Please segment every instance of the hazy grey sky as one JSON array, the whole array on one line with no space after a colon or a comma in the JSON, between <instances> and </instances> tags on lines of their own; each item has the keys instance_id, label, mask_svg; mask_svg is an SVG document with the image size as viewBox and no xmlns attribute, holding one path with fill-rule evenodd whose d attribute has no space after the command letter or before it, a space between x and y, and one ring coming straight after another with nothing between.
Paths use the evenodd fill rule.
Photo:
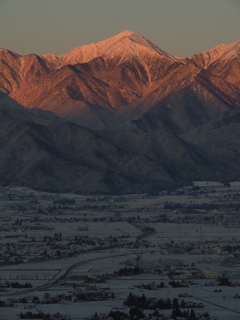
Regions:
<instances>
[{"instance_id":1,"label":"hazy grey sky","mask_svg":"<svg viewBox=\"0 0 240 320\"><path fill-rule=\"evenodd\" d=\"M171 54L179 56L189 56L204 51L222 43L229 43L240 40L240 0L0 0L0 47L9 49L23 55L31 53L36 53L40 55L51 52L60 55L68 52L78 46L107 39L124 30L130 30L145 36L161 48Z\"/></svg>"}]
</instances>

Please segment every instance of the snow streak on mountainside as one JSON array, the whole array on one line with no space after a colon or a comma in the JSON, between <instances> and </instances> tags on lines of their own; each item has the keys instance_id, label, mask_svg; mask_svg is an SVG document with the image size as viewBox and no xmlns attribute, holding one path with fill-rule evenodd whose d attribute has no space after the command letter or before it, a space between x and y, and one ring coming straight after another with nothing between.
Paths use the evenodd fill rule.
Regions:
<instances>
[{"instance_id":1,"label":"snow streak on mountainside","mask_svg":"<svg viewBox=\"0 0 240 320\"><path fill-rule=\"evenodd\" d=\"M129 31L125 31L109 39L93 44L76 48L63 56L48 54L40 57L34 54L22 56L5 49L0 49L0 121L1 125L0 166L0 176L2 184L24 185L38 189L58 192L111 193L146 192L187 183L192 180L211 179L217 180L240 179L240 137L239 133L240 93L240 41L227 45L221 45L192 57L178 58L171 55L159 48L146 38ZM234 137L234 143L230 140Z\"/></svg>"},{"instance_id":2,"label":"snow streak on mountainside","mask_svg":"<svg viewBox=\"0 0 240 320\"><path fill-rule=\"evenodd\" d=\"M237 41L231 44L222 44L215 47L202 53L195 55L191 58L193 62L199 63L199 66L206 68L214 62L218 60L223 60L221 61L227 60L231 60L235 58L240 58L240 41Z\"/></svg>"},{"instance_id":3,"label":"snow streak on mountainside","mask_svg":"<svg viewBox=\"0 0 240 320\"><path fill-rule=\"evenodd\" d=\"M150 54L156 54L178 62L178 59L170 55L156 46L156 45L144 37L136 33L126 30L115 36L109 39L88 45L81 46L74 49L71 52L59 57L51 54L46 54L41 57L50 64L51 63L59 67L61 65L71 64L85 63L93 59L101 56L109 59L109 58L118 56L122 59L127 59L133 56L144 58L145 55Z\"/></svg>"},{"instance_id":4,"label":"snow streak on mountainside","mask_svg":"<svg viewBox=\"0 0 240 320\"><path fill-rule=\"evenodd\" d=\"M40 57L33 54L25 56L21 56L5 49L0 50L0 96L2 103L15 106L20 105L30 109L38 109L50 111L63 118L93 129L103 129L112 128L117 126L125 129L150 131L168 126L175 129L176 133L181 134L211 120L220 113L240 107L240 79L239 75L240 67L239 59L240 41L227 45L220 45L212 49L189 58L177 58L165 52L143 36L130 31L124 31L109 39L88 45L78 47L63 56L57 56L53 54L47 54Z\"/></svg>"}]
</instances>

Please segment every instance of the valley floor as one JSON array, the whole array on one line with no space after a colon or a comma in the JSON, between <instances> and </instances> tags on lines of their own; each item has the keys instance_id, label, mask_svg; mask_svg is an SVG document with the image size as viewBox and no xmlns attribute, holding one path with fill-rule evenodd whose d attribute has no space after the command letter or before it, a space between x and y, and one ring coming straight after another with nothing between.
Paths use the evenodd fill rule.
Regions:
<instances>
[{"instance_id":1,"label":"valley floor","mask_svg":"<svg viewBox=\"0 0 240 320\"><path fill-rule=\"evenodd\" d=\"M174 309L173 300L177 301L182 312L193 309L196 315L207 313L214 319L240 319L240 309L238 301L240 297L240 242L239 238L240 222L240 183L234 182L227 185L211 182L195 182L194 186L175 191L163 192L157 195L143 194L119 196L87 196L71 194L51 194L18 187L4 188L0 189L0 219L1 223L0 254L0 320L14 320L27 315L41 313L60 316L65 319L102 318L108 318L109 311L119 311L129 314L130 306L125 300L131 295L135 300L144 295L153 304L161 299L170 299L172 304L169 308L160 308L158 318L163 319L171 318ZM154 313L155 309L144 308L145 319Z\"/></svg>"}]
</instances>

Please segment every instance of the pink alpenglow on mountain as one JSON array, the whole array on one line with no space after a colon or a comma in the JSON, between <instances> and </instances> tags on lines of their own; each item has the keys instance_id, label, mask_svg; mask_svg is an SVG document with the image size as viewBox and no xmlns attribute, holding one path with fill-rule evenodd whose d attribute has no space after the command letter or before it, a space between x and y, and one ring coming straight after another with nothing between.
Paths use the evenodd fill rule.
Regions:
<instances>
[{"instance_id":1,"label":"pink alpenglow on mountain","mask_svg":"<svg viewBox=\"0 0 240 320\"><path fill-rule=\"evenodd\" d=\"M169 54L141 35L130 31L124 31L109 39L75 48L70 52L61 56L50 54L39 56L33 54L25 56L21 56L5 49L0 50L0 63L2 72L0 76L0 92L1 102L8 105L20 105L29 109L40 109L50 111L62 118L93 129L105 129L119 127L129 130L141 130L150 131L159 127L168 120L169 125L179 134L184 133L226 111L239 108L240 104L240 70L239 63L240 41L227 45L223 44L202 53L189 57L178 58ZM189 105L193 107L192 115L188 111Z\"/></svg>"},{"instance_id":2,"label":"pink alpenglow on mountain","mask_svg":"<svg viewBox=\"0 0 240 320\"><path fill-rule=\"evenodd\" d=\"M52 192L75 192L87 194L92 193L99 194L156 192L158 190L188 185L195 180L234 181L240 178L240 136L239 132L240 112L240 41L227 45L221 45L192 57L175 57L161 49L144 37L129 31L125 31L111 38L97 43L75 48L71 52L59 57L53 54L21 56L5 49L0 49L0 142L0 180L2 185L19 185Z\"/></svg>"}]
</instances>

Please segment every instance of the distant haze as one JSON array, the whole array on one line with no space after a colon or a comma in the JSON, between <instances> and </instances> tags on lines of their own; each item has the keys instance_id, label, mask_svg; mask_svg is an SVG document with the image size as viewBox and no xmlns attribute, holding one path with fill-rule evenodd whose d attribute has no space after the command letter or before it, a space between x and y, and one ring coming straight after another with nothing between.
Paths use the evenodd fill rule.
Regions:
<instances>
[{"instance_id":1,"label":"distant haze","mask_svg":"<svg viewBox=\"0 0 240 320\"><path fill-rule=\"evenodd\" d=\"M230 43L240 39L239 33L240 25L239 15L240 1L236 0L152 0L148 1L144 0L94 0L80 1L48 0L23 0L19 1L13 0L0 0L0 26L1 30L0 41L0 47L9 49L22 55L33 53L41 55L51 52L61 56L76 47L109 38L124 30L130 30L138 33L149 39L162 49L175 56L189 56L204 51L222 43Z\"/></svg>"}]
</instances>

